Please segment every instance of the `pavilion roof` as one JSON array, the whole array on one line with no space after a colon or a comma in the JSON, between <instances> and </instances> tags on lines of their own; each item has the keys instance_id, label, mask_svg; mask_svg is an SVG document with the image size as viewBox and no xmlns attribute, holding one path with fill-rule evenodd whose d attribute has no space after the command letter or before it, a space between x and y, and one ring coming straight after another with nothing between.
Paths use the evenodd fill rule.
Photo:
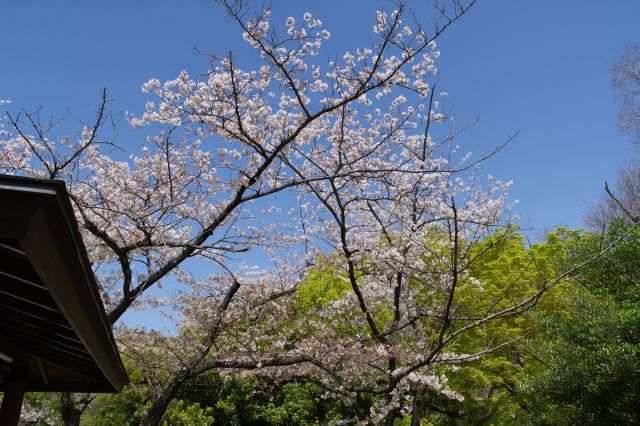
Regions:
<instances>
[{"instance_id":1,"label":"pavilion roof","mask_svg":"<svg viewBox=\"0 0 640 426\"><path fill-rule=\"evenodd\" d=\"M0 175L0 391L2 391L14 359L26 359L28 367L27 391L115 392L120 390L129 382L113 337L111 325L107 319L89 259L83 243L64 182L60 181Z\"/></svg>"}]
</instances>

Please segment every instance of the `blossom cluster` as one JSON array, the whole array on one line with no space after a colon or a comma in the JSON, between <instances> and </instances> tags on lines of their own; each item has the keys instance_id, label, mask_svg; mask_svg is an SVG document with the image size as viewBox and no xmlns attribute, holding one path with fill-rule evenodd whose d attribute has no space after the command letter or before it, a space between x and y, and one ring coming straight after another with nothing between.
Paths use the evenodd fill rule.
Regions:
<instances>
[{"instance_id":1,"label":"blossom cluster","mask_svg":"<svg viewBox=\"0 0 640 426\"><path fill-rule=\"evenodd\" d=\"M54 141L36 132L3 133L0 171L65 179L113 322L129 308L140 306L148 289L172 279L171 297L147 297L147 307L165 308L173 314L177 335L119 325L118 336L128 354L149 372L149 383L163 390L213 367L228 371L257 371L277 381L307 376L326 387L330 396L348 400L360 391L388 395L372 406L371 418L380 420L394 410L409 410L417 388L425 386L458 401L462 397L450 388L442 371L474 357L449 349L456 332L452 329L455 289L466 285L481 289L483 284L467 273L474 245L506 226L509 183L482 177L471 155L455 144L455 122L445 108L447 92L435 91L436 62L440 53L421 27L403 22L403 10L375 14L372 44L321 61L323 42L332 36L311 13L286 18L282 29L272 24L270 11L264 10L248 20L229 3L221 2L243 30L243 39L258 52L260 66L243 71L233 56L212 59L209 71L195 78L183 71L169 81L150 79L141 88L150 98L141 114L129 114L129 123L146 135L126 156L100 142L102 115L95 126L84 127L73 136ZM320 274L327 291L322 297L306 300L302 289L318 285L313 274ZM194 257L208 273L193 273L187 266ZM267 259L257 268L251 257Z\"/></svg>"}]
</instances>

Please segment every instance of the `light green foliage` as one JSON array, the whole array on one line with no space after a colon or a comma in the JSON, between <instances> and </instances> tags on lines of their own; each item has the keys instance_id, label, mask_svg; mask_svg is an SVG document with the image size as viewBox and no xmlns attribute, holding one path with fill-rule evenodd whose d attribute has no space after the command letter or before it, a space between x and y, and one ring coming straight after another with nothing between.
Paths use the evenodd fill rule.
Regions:
<instances>
[{"instance_id":1,"label":"light green foliage","mask_svg":"<svg viewBox=\"0 0 640 426\"><path fill-rule=\"evenodd\" d=\"M520 337L523 339L501 349L487 353L478 360L462 364L456 372L446 372L450 386L464 396L465 400L460 403L445 399L435 395L431 397L430 415L426 417L435 424L444 424L455 420L456 424L522 424L527 420L528 396L520 391L519 384L524 374L538 367L538 362L525 337L534 334L536 330L529 311L521 315L495 320L461 334L452 347L455 352L461 354L474 354ZM568 242L578 234L560 229L557 233L550 234L546 243L528 247L523 237L517 233L509 231L492 236L473 247L467 255L467 259L474 259L466 276L462 278L454 303L454 317L480 317L497 312L529 297L539 290L543 283L552 281L558 274L558 265ZM557 291L552 290L536 305L535 310L553 309ZM459 320L454 324L454 329L464 326L469 321Z\"/></svg>"},{"instance_id":2,"label":"light green foliage","mask_svg":"<svg viewBox=\"0 0 640 426\"><path fill-rule=\"evenodd\" d=\"M130 381L130 385L126 386L121 393L115 394L98 394L95 399L88 407L83 414L82 419L83 424L94 426L127 425L136 425L141 421L142 415L149 407L149 389L144 380L144 376L140 370L135 368L133 364L128 358L124 359Z\"/></svg>"},{"instance_id":3,"label":"light green foliage","mask_svg":"<svg viewBox=\"0 0 640 426\"><path fill-rule=\"evenodd\" d=\"M351 335L359 333L366 333L366 326L358 323L345 321L344 318L333 315L327 315L332 303L339 300L351 290L351 286L346 275L336 271L334 266L320 258L317 263L317 267L309 272L305 281L299 284L294 299L295 307L294 311L295 325L297 332L302 336L312 335L317 333L316 327L319 322L330 328L338 335ZM354 317L360 312L354 309L353 313Z\"/></svg>"},{"instance_id":4,"label":"light green foliage","mask_svg":"<svg viewBox=\"0 0 640 426\"><path fill-rule=\"evenodd\" d=\"M529 424L569 425L578 424L638 424L637 402L640 398L640 354L638 337L640 333L640 255L639 231L634 232L599 261L584 267L578 281L561 284L545 294L531 310L518 316L499 319L465 333L455 340L451 349L459 354L474 354L521 336L527 337L459 367L458 371L440 370L449 377L449 385L465 397L463 402L454 401L433 390L428 390L426 413L422 425ZM473 246L466 256L475 260L460 280L454 303L453 317L482 316L505 308L532 295L545 283L549 283L563 270L589 257L627 230L626 225L619 225L604 236L562 229L548 235L547 242L529 247L517 232L496 235ZM187 382L163 419L165 425L321 425L337 419L356 419L358 414L366 413L375 397L363 394L351 407L335 400L321 398L325 390L310 382L297 382L275 385L262 379L235 377L224 379L214 371ZM148 406L149 390L140 372L128 364L132 384L120 395L99 395L83 417L83 425L137 424ZM328 266L310 272L296 294L294 313L309 320L307 333L312 331L312 321L332 321L326 315L327 309L349 291L350 284ZM338 322L330 324L340 333L354 332L353 328ZM435 303L432 298L440 296L424 292L422 303ZM453 325L454 330L469 323L458 319ZM409 415L396 422L409 425ZM384 321L385 313L379 310L377 320Z\"/></svg>"},{"instance_id":5,"label":"light green foliage","mask_svg":"<svg viewBox=\"0 0 640 426\"><path fill-rule=\"evenodd\" d=\"M346 279L337 275L331 266L325 268L315 269L308 273L306 282L300 285L297 290L297 296L296 301L298 309L303 312L308 313L312 311L320 312L326 304L339 299L349 291L350 286Z\"/></svg>"},{"instance_id":6,"label":"light green foliage","mask_svg":"<svg viewBox=\"0 0 640 426\"><path fill-rule=\"evenodd\" d=\"M174 400L169 406L163 418L162 423L163 426L206 426L211 425L214 420L212 414L213 409L209 407L203 409L199 404L195 403L189 405L181 400Z\"/></svg>"}]
</instances>

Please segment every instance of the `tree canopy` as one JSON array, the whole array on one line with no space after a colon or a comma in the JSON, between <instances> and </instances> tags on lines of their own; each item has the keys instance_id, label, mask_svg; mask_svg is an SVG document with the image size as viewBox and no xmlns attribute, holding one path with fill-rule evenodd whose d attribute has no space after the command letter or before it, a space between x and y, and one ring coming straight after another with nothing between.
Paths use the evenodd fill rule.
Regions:
<instances>
[{"instance_id":1,"label":"tree canopy","mask_svg":"<svg viewBox=\"0 0 640 426\"><path fill-rule=\"evenodd\" d=\"M243 70L234 54L210 57L211 67L203 74L182 73L166 81L151 79L141 86L148 99L143 113L126 118L144 137L123 147L113 136L108 94L104 91L94 118L71 135L59 138L38 111L9 111L1 124L0 172L62 180L66 184L118 342L126 359L132 383L119 396L63 394L58 401L38 395L28 401L41 425L59 416L65 424L199 425L264 424L560 424L564 422L621 424L637 422L638 234L635 216L612 223L603 234L559 229L540 244L529 244L517 226L508 192L511 184L483 174L480 166L510 142L510 136L491 150L473 155L461 140L466 130L443 104L447 94L439 87L437 38L471 9L476 0L433 2L434 24L428 27L404 2L392 2L372 16L370 44L323 59L320 54L331 34L310 12L275 23L268 5L246 1L216 0L217 6L237 25L260 64ZM134 327L122 319L135 309L152 309L167 315L171 331ZM626 202L608 194L619 209L608 209L608 217L621 216Z\"/></svg>"}]
</instances>

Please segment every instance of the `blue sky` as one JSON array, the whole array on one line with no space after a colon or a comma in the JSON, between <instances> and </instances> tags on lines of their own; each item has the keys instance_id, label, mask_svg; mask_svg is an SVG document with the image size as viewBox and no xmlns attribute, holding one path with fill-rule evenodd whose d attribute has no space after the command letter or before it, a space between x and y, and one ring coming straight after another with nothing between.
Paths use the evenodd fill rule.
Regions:
<instances>
[{"instance_id":1,"label":"blue sky","mask_svg":"<svg viewBox=\"0 0 640 426\"><path fill-rule=\"evenodd\" d=\"M616 106L609 84L609 64L620 56L626 44L639 41L640 2L633 0L602 2L578 0L480 0L467 16L445 33L438 43L441 51L439 88L446 90L459 123L479 117L480 121L459 143L477 153L491 149L518 131L520 136L498 156L485 163L483 171L504 180L513 180L512 198L521 200L517 212L525 217L520 224L533 229L528 234L535 239L559 225L575 228L583 226L582 218L589 204L598 199L605 180L614 181L616 170L635 154L628 138L616 131ZM193 74L207 70L207 58L193 48L224 55L231 48L246 68L256 63L256 53L241 40L240 32L210 0L112 0L108 2L86 2L20 0L1 3L0 10L1 62L0 69L0 98L11 98L13 108L33 109L42 105L46 113L63 117L66 107L78 117L91 120L102 88L106 87L114 101L111 105L115 112L128 111L141 113L148 98L140 92L140 84L151 78L170 79L183 69ZM349 0L274 0L274 18L299 17L307 10L322 20L333 36L323 49L324 55L336 55L366 44L379 1ZM118 142L123 145L142 136L131 130L121 130ZM409 6L425 11L426 1L409 0ZM159 320L156 314L141 321L150 325ZM127 321L143 320L134 314Z\"/></svg>"},{"instance_id":2,"label":"blue sky","mask_svg":"<svg viewBox=\"0 0 640 426\"><path fill-rule=\"evenodd\" d=\"M484 171L505 180L514 180L512 196L520 200L518 212L525 217L521 224L540 230L561 225L580 228L587 205L597 199L605 180L614 181L616 171L634 152L629 140L616 131L616 106L609 85L609 64L620 56L625 45L639 41L640 2L632 0L605 2L577 0L551 1L479 0L478 4L440 39L440 87L450 93L449 100L460 123L479 117L480 121L460 142L477 153L491 148L515 132L521 132L516 141L498 156L485 164ZM150 78L168 79L183 69L195 73L207 70L207 60L197 49L223 54L232 48L247 67L255 63L256 55L241 42L240 33L220 9L207 0L169 1L152 0L88 2L22 0L2 3L0 33L3 39L0 72L0 98L11 98L15 107L34 108L41 105L52 115L65 115L65 107L81 118L90 119L103 86L114 100L113 110L141 112L146 99L139 89L140 84ZM274 17L299 16L308 9L333 33L324 54L336 53L367 43L373 15L380 2L359 0L343 1L275 0ZM133 132L121 131L120 144L139 136ZM424 1L409 0L410 7L426 11Z\"/></svg>"}]
</instances>

